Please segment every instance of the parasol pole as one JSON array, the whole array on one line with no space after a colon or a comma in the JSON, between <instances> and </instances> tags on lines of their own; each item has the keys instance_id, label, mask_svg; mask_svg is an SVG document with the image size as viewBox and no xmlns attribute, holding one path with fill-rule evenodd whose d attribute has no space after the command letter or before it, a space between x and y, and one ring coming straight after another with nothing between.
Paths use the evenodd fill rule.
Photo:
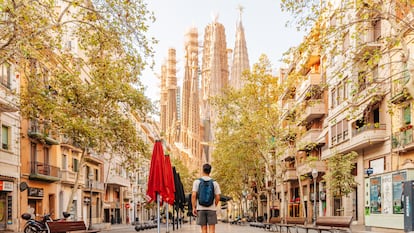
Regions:
<instances>
[{"instance_id":1,"label":"parasol pole","mask_svg":"<svg viewBox=\"0 0 414 233\"><path fill-rule=\"evenodd\" d=\"M160 193L156 192L157 204L157 232L160 233L160 199L159 194Z\"/></svg>"},{"instance_id":2,"label":"parasol pole","mask_svg":"<svg viewBox=\"0 0 414 233\"><path fill-rule=\"evenodd\" d=\"M166 233L169 233L169 205L170 204L166 203L166 213L167 211L166 216L167 214L166 219Z\"/></svg>"}]
</instances>

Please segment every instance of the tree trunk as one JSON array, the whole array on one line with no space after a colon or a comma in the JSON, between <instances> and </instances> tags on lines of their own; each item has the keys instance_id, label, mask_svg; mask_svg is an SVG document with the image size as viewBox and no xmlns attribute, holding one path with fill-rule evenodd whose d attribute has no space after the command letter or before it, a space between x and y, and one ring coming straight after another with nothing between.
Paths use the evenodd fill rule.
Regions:
<instances>
[{"instance_id":1,"label":"tree trunk","mask_svg":"<svg viewBox=\"0 0 414 233\"><path fill-rule=\"evenodd\" d=\"M299 212L302 212L302 216L305 217L306 220L307 216L304 199L302 182L301 177L298 173L298 169L297 171L298 165L297 158L295 158L295 166L297 174L299 187L300 206L302 206L302 210L304 210Z\"/></svg>"},{"instance_id":2,"label":"tree trunk","mask_svg":"<svg viewBox=\"0 0 414 233\"><path fill-rule=\"evenodd\" d=\"M73 200L76 193L78 189L79 184L79 180L81 172L83 169L84 163L84 159L86 152L85 148L84 150L83 148L82 152L77 172L76 171L74 186L71 191L71 192L66 209L66 212L70 212L71 208L73 204Z\"/></svg>"}]
</instances>

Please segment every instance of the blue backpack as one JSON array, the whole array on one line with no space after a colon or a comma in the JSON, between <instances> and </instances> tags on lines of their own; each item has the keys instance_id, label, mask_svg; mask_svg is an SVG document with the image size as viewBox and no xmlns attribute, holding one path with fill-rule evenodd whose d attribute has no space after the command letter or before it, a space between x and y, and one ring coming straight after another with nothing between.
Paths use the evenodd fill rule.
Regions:
<instances>
[{"instance_id":1,"label":"blue backpack","mask_svg":"<svg viewBox=\"0 0 414 233\"><path fill-rule=\"evenodd\" d=\"M209 206L213 205L215 199L213 179L207 180L207 181L201 178L199 178L200 182L198 192L198 201L201 206L209 207Z\"/></svg>"}]
</instances>

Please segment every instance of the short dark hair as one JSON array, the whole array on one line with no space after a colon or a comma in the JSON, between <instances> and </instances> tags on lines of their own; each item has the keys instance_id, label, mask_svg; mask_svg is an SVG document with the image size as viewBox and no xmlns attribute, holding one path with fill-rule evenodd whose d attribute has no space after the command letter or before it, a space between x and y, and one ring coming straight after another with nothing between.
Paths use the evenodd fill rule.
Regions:
<instances>
[{"instance_id":1,"label":"short dark hair","mask_svg":"<svg viewBox=\"0 0 414 233\"><path fill-rule=\"evenodd\" d=\"M206 163L206 164L203 165L203 172L206 174L210 174L211 170L211 165Z\"/></svg>"}]
</instances>

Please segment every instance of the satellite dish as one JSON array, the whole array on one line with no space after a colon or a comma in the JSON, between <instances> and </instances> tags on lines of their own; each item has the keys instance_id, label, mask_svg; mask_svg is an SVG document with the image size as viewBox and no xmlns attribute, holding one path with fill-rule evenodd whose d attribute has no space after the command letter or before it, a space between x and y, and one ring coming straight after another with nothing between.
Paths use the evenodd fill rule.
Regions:
<instances>
[{"instance_id":1,"label":"satellite dish","mask_svg":"<svg viewBox=\"0 0 414 233\"><path fill-rule=\"evenodd\" d=\"M26 182L21 182L19 187L21 192L26 191L24 190L28 189L28 186Z\"/></svg>"}]
</instances>

